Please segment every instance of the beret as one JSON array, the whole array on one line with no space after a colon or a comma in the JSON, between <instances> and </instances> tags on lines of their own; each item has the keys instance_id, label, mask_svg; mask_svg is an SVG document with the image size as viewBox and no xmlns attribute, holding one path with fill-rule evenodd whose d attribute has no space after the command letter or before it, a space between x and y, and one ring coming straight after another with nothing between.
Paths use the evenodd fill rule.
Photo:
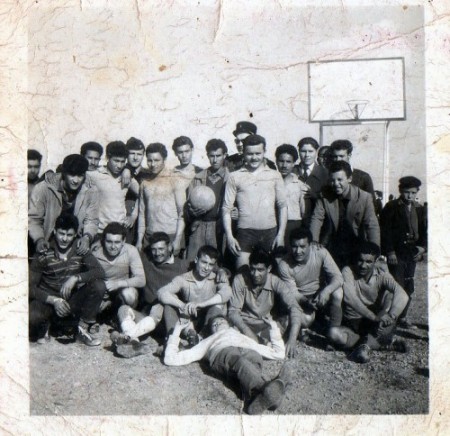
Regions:
<instances>
[{"instance_id":1,"label":"beret","mask_svg":"<svg viewBox=\"0 0 450 436\"><path fill-rule=\"evenodd\" d=\"M257 130L257 126L253 123L244 121L241 121L236 124L236 128L233 132L233 135L236 136L242 133L252 134L256 134Z\"/></svg>"},{"instance_id":2,"label":"beret","mask_svg":"<svg viewBox=\"0 0 450 436\"><path fill-rule=\"evenodd\" d=\"M406 176L399 179L399 188L401 189L418 188L422 185L421 181L417 178L413 176Z\"/></svg>"},{"instance_id":3,"label":"beret","mask_svg":"<svg viewBox=\"0 0 450 436\"><path fill-rule=\"evenodd\" d=\"M83 175L87 171L89 164L86 158L85 158L79 154L72 154L65 157L63 161L62 168L62 172L67 174L74 175Z\"/></svg>"}]
</instances>

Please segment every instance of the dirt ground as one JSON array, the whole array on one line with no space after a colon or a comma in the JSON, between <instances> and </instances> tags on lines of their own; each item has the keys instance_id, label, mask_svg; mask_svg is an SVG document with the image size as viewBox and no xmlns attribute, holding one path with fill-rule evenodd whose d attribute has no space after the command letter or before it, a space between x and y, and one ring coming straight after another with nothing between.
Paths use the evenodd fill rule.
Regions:
<instances>
[{"instance_id":1,"label":"dirt ground","mask_svg":"<svg viewBox=\"0 0 450 436\"><path fill-rule=\"evenodd\" d=\"M225 383L211 375L205 365L195 363L182 367L165 367L157 356L149 354L130 359L120 358L112 350L107 326L102 326L103 342L100 347L89 348L84 345L53 338L47 345L30 344L31 415L203 415L238 414L243 413L243 403L239 398L238 388ZM429 366L428 361L428 312L426 282L426 263L419 263L416 275L416 291L410 311L410 318L417 328L408 330L398 329L397 335L406 341L409 347L407 355L391 352L373 352L370 363L362 365L349 361L343 351L324 351L323 341L317 335L311 344L298 343L299 352L293 364L296 376L287 390L285 398L280 408L270 414L422 414L428 413ZM265 361L264 375L272 379L281 368L282 362ZM147 342L158 344L150 337Z\"/></svg>"}]
</instances>

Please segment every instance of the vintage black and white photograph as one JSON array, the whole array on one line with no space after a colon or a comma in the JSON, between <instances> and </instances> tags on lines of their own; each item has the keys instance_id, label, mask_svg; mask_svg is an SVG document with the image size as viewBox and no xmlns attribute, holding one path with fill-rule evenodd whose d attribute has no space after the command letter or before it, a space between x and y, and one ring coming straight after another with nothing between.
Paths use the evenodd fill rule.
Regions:
<instances>
[{"instance_id":1,"label":"vintage black and white photograph","mask_svg":"<svg viewBox=\"0 0 450 436\"><path fill-rule=\"evenodd\" d=\"M430 357L430 310L435 310L436 300L430 299L429 199L436 193L427 164L430 126L426 23L439 23L441 14L420 2L335 2L196 0L100 2L67 1L26 3L26 45L19 53L26 62L26 80L19 85L26 108L22 146L27 183L18 215L26 227L26 254L17 269L24 295L22 334L27 356L26 391L29 417L193 417L204 423L208 416L276 418L322 417L326 415L387 416L427 415L435 408ZM13 193L18 182L13 166L4 173ZM77 431L95 434L97 430L83 425ZM4 280L10 280L12 271L3 267ZM13 136L6 118L4 130Z\"/></svg>"},{"instance_id":2,"label":"vintage black and white photograph","mask_svg":"<svg viewBox=\"0 0 450 436\"><path fill-rule=\"evenodd\" d=\"M426 414L428 410L427 199L426 195L423 7L418 6L302 7L298 4L283 8L274 3L216 2L151 2L139 8L118 5L104 9L38 7L30 14L28 56L29 77L28 206L30 386L31 415Z\"/></svg>"}]
</instances>

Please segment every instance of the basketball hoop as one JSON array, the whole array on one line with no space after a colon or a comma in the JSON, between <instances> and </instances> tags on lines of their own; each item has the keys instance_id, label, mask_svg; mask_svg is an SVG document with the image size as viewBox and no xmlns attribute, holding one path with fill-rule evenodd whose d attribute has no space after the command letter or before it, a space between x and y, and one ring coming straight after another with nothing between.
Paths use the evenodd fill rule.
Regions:
<instances>
[{"instance_id":1,"label":"basketball hoop","mask_svg":"<svg viewBox=\"0 0 450 436\"><path fill-rule=\"evenodd\" d=\"M359 120L361 115L369 101L370 100L350 100L346 102L355 120Z\"/></svg>"}]
</instances>

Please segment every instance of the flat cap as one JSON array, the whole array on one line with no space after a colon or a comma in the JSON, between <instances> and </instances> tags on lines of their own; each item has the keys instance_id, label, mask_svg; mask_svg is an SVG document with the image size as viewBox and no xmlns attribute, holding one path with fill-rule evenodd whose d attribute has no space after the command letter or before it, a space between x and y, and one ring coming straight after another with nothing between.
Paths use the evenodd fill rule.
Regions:
<instances>
[{"instance_id":1,"label":"flat cap","mask_svg":"<svg viewBox=\"0 0 450 436\"><path fill-rule=\"evenodd\" d=\"M85 174L88 168L89 164L86 158L85 158L79 154L72 154L65 157L63 161L62 168L62 172L67 174L74 175L81 175Z\"/></svg>"},{"instance_id":2,"label":"flat cap","mask_svg":"<svg viewBox=\"0 0 450 436\"><path fill-rule=\"evenodd\" d=\"M236 129L232 132L235 137L241 133L256 134L257 130L257 126L254 124L250 122L245 121L241 121L236 124Z\"/></svg>"},{"instance_id":3,"label":"flat cap","mask_svg":"<svg viewBox=\"0 0 450 436\"><path fill-rule=\"evenodd\" d=\"M413 176L406 176L399 179L399 189L419 188L422 184L420 180L417 178Z\"/></svg>"}]
</instances>

